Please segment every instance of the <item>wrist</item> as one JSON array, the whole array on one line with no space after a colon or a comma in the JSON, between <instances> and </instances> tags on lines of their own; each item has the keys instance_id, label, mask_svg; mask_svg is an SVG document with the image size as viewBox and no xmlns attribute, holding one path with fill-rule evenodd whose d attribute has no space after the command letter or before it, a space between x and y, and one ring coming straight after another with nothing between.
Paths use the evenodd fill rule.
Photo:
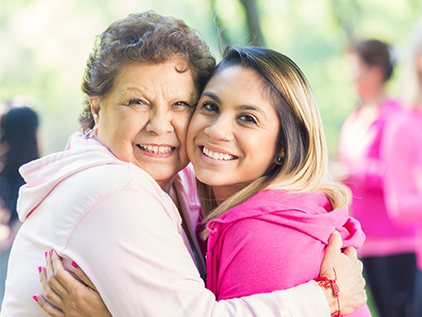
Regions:
<instances>
[{"instance_id":1,"label":"wrist","mask_svg":"<svg viewBox=\"0 0 422 317\"><path fill-rule=\"evenodd\" d=\"M338 307L336 299L333 295L333 293L331 289L326 289L326 288L319 285L325 296L328 304L329 305L330 313L331 316L335 316L337 313Z\"/></svg>"},{"instance_id":2,"label":"wrist","mask_svg":"<svg viewBox=\"0 0 422 317\"><path fill-rule=\"evenodd\" d=\"M334 279L330 279L326 277L320 277L316 279L315 280L323 291L324 294L326 298L330 308L330 312L332 316L334 315L340 317L341 312L340 305L339 295L340 291L338 286L336 282L337 278L335 269L333 269L335 277Z\"/></svg>"}]
</instances>

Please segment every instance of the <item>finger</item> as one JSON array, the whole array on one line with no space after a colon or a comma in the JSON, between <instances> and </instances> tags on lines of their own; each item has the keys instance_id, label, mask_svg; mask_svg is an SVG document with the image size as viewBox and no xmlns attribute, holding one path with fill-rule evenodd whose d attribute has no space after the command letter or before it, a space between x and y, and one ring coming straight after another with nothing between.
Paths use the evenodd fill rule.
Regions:
<instances>
[{"instance_id":1,"label":"finger","mask_svg":"<svg viewBox=\"0 0 422 317\"><path fill-rule=\"evenodd\" d=\"M62 297L68 294L69 292L62 284L59 278L60 269L60 265L56 264L55 268L51 255L55 253L52 249L51 251L46 252L46 279L49 286L61 297ZM63 265L61 265L61 269L62 267L64 272L64 270ZM61 264L61 261L59 260L60 264Z\"/></svg>"},{"instance_id":2,"label":"finger","mask_svg":"<svg viewBox=\"0 0 422 317\"><path fill-rule=\"evenodd\" d=\"M41 271L39 275L40 281L46 298L57 307L62 308L64 307L64 303L62 299L50 286L47 282L47 276L45 268L40 267Z\"/></svg>"},{"instance_id":3,"label":"finger","mask_svg":"<svg viewBox=\"0 0 422 317\"><path fill-rule=\"evenodd\" d=\"M328 244L326 248L326 253L324 253L328 256L330 256L333 254L337 254L341 253L342 244L343 244L341 236L339 232L335 230L330 236L328 242Z\"/></svg>"},{"instance_id":4,"label":"finger","mask_svg":"<svg viewBox=\"0 0 422 317\"><path fill-rule=\"evenodd\" d=\"M56 317L65 317L65 314L59 309L51 304L40 295L39 296L38 294L33 296L34 299L41 308L51 316Z\"/></svg>"},{"instance_id":5,"label":"finger","mask_svg":"<svg viewBox=\"0 0 422 317\"><path fill-rule=\"evenodd\" d=\"M343 253L351 259L357 259L357 253L356 249L352 246L350 246L346 248L343 252Z\"/></svg>"},{"instance_id":6,"label":"finger","mask_svg":"<svg viewBox=\"0 0 422 317\"><path fill-rule=\"evenodd\" d=\"M88 286L97 292L98 292L95 286L81 268L73 261L72 262L72 269L73 271L76 275L79 278Z\"/></svg>"},{"instance_id":7,"label":"finger","mask_svg":"<svg viewBox=\"0 0 422 317\"><path fill-rule=\"evenodd\" d=\"M85 287L89 287L93 289L98 292L93 284L90 280L80 268L74 268L78 265L72 261L72 270L78 269L78 273L83 277L84 275L85 277L80 279L85 282L83 283L74 277L71 272L66 271L64 267L61 259L54 250L51 253L51 262L52 270L54 270L54 278L64 289L68 293L73 293L75 289L79 289L82 284ZM65 294L57 293L63 297L68 296ZM86 285L83 284L86 283Z\"/></svg>"}]
</instances>

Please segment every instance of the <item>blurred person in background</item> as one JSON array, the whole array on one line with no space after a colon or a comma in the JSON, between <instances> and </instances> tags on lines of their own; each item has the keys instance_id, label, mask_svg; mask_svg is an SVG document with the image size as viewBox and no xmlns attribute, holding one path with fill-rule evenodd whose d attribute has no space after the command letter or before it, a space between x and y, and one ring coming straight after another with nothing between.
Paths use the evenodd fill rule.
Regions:
<instances>
[{"instance_id":1,"label":"blurred person in background","mask_svg":"<svg viewBox=\"0 0 422 317\"><path fill-rule=\"evenodd\" d=\"M422 125L422 18L416 25L411 42L406 76L404 77L403 100L407 110L386 126L386 136L383 148L384 155L387 159L385 178L385 197L389 215L400 225L405 226L412 223L417 224L416 243L417 267L416 273L414 301L414 316L422 317L422 133L421 129Z\"/></svg>"},{"instance_id":2,"label":"blurred person in background","mask_svg":"<svg viewBox=\"0 0 422 317\"><path fill-rule=\"evenodd\" d=\"M25 183L18 171L20 166L33 160L39 158L39 151L37 139L37 130L39 123L38 114L27 106L14 106L12 101L5 104L6 111L0 117L0 223L1 227L0 242L0 255L1 259L0 278L0 308L3 297L5 286L5 280L10 249L16 234L21 225L16 210L16 205L19 188Z\"/></svg>"},{"instance_id":3,"label":"blurred person in background","mask_svg":"<svg viewBox=\"0 0 422 317\"><path fill-rule=\"evenodd\" d=\"M359 107L346 120L341 130L339 142L339 152L340 160L335 166L333 176L350 187L353 195L351 210L352 214L361 224L367 238L359 254L364 264L365 275L376 305L381 316L386 317L411 316L411 311L416 264L414 239L415 233L415 228L412 224L405 226L398 225L388 216L384 190L385 159L382 154L381 147L384 137L384 128L389 121L393 120L403 111L400 103L388 97L386 93L386 83L392 76L394 65L389 45L377 40L366 40L355 43L348 49L346 56L350 69L351 76L360 101Z\"/></svg>"}]
</instances>

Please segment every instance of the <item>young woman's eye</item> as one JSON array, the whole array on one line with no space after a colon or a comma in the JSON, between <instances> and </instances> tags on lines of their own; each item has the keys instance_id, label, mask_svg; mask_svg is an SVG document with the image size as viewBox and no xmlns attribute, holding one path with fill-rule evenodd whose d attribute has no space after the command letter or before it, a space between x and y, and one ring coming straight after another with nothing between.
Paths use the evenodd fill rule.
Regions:
<instances>
[{"instance_id":1,"label":"young woman's eye","mask_svg":"<svg viewBox=\"0 0 422 317\"><path fill-rule=\"evenodd\" d=\"M203 103L201 108L206 111L209 112L213 112L218 113L219 111L219 110L218 106L212 103L208 102L205 102Z\"/></svg>"},{"instance_id":2,"label":"young woman's eye","mask_svg":"<svg viewBox=\"0 0 422 317\"><path fill-rule=\"evenodd\" d=\"M252 123L256 124L257 122L257 121L253 116L245 114L243 114L238 117L241 121L248 123Z\"/></svg>"}]
</instances>

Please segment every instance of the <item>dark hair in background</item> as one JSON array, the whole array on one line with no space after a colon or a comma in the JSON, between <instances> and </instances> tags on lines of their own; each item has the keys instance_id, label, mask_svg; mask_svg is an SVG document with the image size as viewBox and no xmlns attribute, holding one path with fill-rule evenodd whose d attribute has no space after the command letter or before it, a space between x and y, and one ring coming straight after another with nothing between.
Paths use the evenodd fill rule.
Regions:
<instances>
[{"instance_id":1,"label":"dark hair in background","mask_svg":"<svg viewBox=\"0 0 422 317\"><path fill-rule=\"evenodd\" d=\"M378 40L371 39L357 42L351 45L349 50L358 54L365 64L369 66L378 66L382 68L384 73L384 81L386 82L391 78L395 64L394 60L391 55L391 47L387 44Z\"/></svg>"},{"instance_id":2,"label":"dark hair in background","mask_svg":"<svg viewBox=\"0 0 422 317\"><path fill-rule=\"evenodd\" d=\"M38 115L31 109L25 106L11 109L0 117L0 176L1 202L2 206L11 212L11 219L17 218L16 209L16 203L19 187L23 185L24 181L18 171L20 166L33 160L39 158L39 153L37 139L37 130L39 123Z\"/></svg>"},{"instance_id":3,"label":"dark hair in background","mask_svg":"<svg viewBox=\"0 0 422 317\"><path fill-rule=\"evenodd\" d=\"M161 16L152 11L142 13L132 14L124 19L112 23L102 34L98 36L92 52L88 59L82 84L82 90L89 97L99 96L103 98L113 89L114 83L125 65L133 63L141 63L160 64L176 58L181 58L187 62L187 67L192 73L198 94L203 89L208 75L215 66L215 60L206 44L197 33L180 20L174 18ZM80 119L83 130L93 129L94 123L89 103L85 99L85 107Z\"/></svg>"}]
</instances>

